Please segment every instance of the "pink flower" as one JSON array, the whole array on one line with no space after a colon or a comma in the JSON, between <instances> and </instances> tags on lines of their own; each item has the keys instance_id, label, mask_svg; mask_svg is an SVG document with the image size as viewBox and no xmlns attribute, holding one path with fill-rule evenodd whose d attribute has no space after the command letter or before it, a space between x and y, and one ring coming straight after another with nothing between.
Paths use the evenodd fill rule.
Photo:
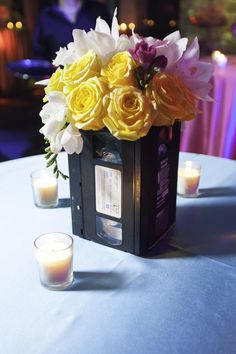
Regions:
<instances>
[{"instance_id":1,"label":"pink flower","mask_svg":"<svg viewBox=\"0 0 236 354\"><path fill-rule=\"evenodd\" d=\"M212 86L209 82L213 74L214 66L210 63L199 61L199 46L197 38L195 38L187 49L172 71L182 78L183 81L190 90L194 93L197 98L207 100L212 100L209 95L210 89L211 91Z\"/></svg>"},{"instance_id":2,"label":"pink flower","mask_svg":"<svg viewBox=\"0 0 236 354\"><path fill-rule=\"evenodd\" d=\"M151 54L153 59L159 57L165 57L167 61L166 64L166 69L172 68L179 60L183 54L186 49L187 43L187 38L181 38L179 31L176 31L166 37L162 40L151 37L144 38L134 33L131 38L131 42L135 45L133 50L131 49L131 55L133 51L138 58L143 60L147 60L150 66ZM154 49L156 53L155 57L153 57ZM144 48L143 54L139 52ZM141 59L141 54L143 55Z\"/></svg>"}]
</instances>

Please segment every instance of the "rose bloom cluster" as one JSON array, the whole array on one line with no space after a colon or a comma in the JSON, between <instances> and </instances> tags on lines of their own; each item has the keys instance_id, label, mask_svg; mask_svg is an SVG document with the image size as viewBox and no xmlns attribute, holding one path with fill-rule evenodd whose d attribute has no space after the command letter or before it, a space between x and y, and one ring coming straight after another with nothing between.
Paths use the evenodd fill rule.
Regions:
<instances>
[{"instance_id":1,"label":"rose bloom cluster","mask_svg":"<svg viewBox=\"0 0 236 354\"><path fill-rule=\"evenodd\" d=\"M73 30L74 41L66 47L59 50L53 63L58 68L48 81L39 82L45 85L45 103L40 114L43 125L41 131L50 144L50 151L56 155L64 148L68 154L81 152L83 144L80 130L99 130L106 128L118 139L134 141L147 135L151 126L171 125L177 120L190 120L195 117L197 100L202 99L210 100L208 94L211 88L209 81L212 75L212 65L199 61L199 47L196 37L187 48L187 38L181 38L178 31L161 40L150 37L144 38L134 33L129 37L125 35L119 35L117 18L115 12L111 29L104 20L98 18L95 30L91 30L87 33L82 30Z\"/></svg>"}]
</instances>

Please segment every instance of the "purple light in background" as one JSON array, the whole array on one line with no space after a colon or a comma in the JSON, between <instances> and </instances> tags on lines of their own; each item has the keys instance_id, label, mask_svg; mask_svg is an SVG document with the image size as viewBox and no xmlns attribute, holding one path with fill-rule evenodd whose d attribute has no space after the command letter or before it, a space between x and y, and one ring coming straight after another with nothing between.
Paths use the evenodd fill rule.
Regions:
<instances>
[{"instance_id":1,"label":"purple light in background","mask_svg":"<svg viewBox=\"0 0 236 354\"><path fill-rule=\"evenodd\" d=\"M231 31L232 35L236 37L236 22L234 22L231 27Z\"/></svg>"},{"instance_id":2,"label":"purple light in background","mask_svg":"<svg viewBox=\"0 0 236 354\"><path fill-rule=\"evenodd\" d=\"M232 108L229 121L229 125L227 130L226 141L225 139L224 157L228 158L232 158L235 152L234 150L236 146L235 147L236 135L236 89L235 87L234 92L232 106Z\"/></svg>"},{"instance_id":3,"label":"purple light in background","mask_svg":"<svg viewBox=\"0 0 236 354\"><path fill-rule=\"evenodd\" d=\"M217 90L217 95L214 102L212 116L212 122L213 128L212 126L211 131L214 133L210 136L209 147L209 152L211 153L213 149L214 151L215 140L217 137L219 121L220 121L220 115L221 103L223 95L223 83L221 80L219 83L219 87L214 89Z\"/></svg>"},{"instance_id":4,"label":"purple light in background","mask_svg":"<svg viewBox=\"0 0 236 354\"><path fill-rule=\"evenodd\" d=\"M29 138L29 134L22 132L0 131L0 154L5 155L5 159L14 159L22 157L22 156L31 146L31 144L28 138Z\"/></svg>"}]
</instances>

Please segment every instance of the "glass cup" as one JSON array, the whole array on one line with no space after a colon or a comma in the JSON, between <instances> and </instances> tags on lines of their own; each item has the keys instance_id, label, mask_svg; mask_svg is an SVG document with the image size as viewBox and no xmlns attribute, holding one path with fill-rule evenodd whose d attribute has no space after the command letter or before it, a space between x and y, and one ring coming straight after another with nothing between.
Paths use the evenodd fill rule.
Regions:
<instances>
[{"instance_id":1,"label":"glass cup","mask_svg":"<svg viewBox=\"0 0 236 354\"><path fill-rule=\"evenodd\" d=\"M50 233L39 236L34 242L35 254L38 265L40 281L43 286L51 290L62 290L68 287L72 284L73 280L73 271L72 267L73 257L73 241L72 237L66 234L62 233Z\"/></svg>"},{"instance_id":2,"label":"glass cup","mask_svg":"<svg viewBox=\"0 0 236 354\"><path fill-rule=\"evenodd\" d=\"M34 202L37 207L44 208L49 208L56 207L58 204L58 182L56 177L51 170L47 169L42 169L44 170L38 170L31 173L31 181L34 199Z\"/></svg>"},{"instance_id":3,"label":"glass cup","mask_svg":"<svg viewBox=\"0 0 236 354\"><path fill-rule=\"evenodd\" d=\"M199 191L199 184L201 173L201 164L195 161L185 161L181 163L178 170L178 174L177 193L180 195L184 197L195 197L198 195Z\"/></svg>"}]
</instances>

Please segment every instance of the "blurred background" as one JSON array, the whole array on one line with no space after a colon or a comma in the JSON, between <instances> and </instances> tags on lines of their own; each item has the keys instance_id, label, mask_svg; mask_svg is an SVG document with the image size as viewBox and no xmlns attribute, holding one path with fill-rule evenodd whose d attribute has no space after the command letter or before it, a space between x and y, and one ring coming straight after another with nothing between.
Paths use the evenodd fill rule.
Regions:
<instances>
[{"instance_id":1,"label":"blurred background","mask_svg":"<svg viewBox=\"0 0 236 354\"><path fill-rule=\"evenodd\" d=\"M45 78L52 73L53 69L50 63L50 51L55 49L61 39L64 44L68 39L68 34L74 28L81 28L88 29L94 26L96 17L100 15L110 21L115 7L118 7L118 16L121 33L131 34L132 27L140 34L162 38L177 29L181 31L182 36L188 36L190 39L197 35L199 39L202 57L211 58L213 50L219 50L228 56L230 64L235 65L236 45L236 0L215 1L211 0L130 0L84 1L83 5L74 0L61 0L57 1L41 0L0 0L0 161L4 161L30 155L43 153L44 145L42 135L38 132L41 126L41 121L39 115L42 105L43 89L34 85L35 81ZM230 138L235 140L236 112L236 94L232 98L230 109L227 115L227 120L230 116L229 126L225 126L221 134L227 135L227 129L230 129ZM186 140L193 140L189 131L181 148L186 151L209 153L209 146L206 146L204 152ZM236 145L229 145L228 138L223 143L223 151L230 151L230 154L223 153L224 157L236 158ZM202 113L205 109L209 117L209 110L214 110L216 106L203 106ZM210 153L214 155L222 155L213 149ZM219 128L211 121L213 131ZM202 123L198 123L199 128L205 129ZM231 81L233 75L229 74ZM215 140L215 135L210 137Z\"/></svg>"}]
</instances>

